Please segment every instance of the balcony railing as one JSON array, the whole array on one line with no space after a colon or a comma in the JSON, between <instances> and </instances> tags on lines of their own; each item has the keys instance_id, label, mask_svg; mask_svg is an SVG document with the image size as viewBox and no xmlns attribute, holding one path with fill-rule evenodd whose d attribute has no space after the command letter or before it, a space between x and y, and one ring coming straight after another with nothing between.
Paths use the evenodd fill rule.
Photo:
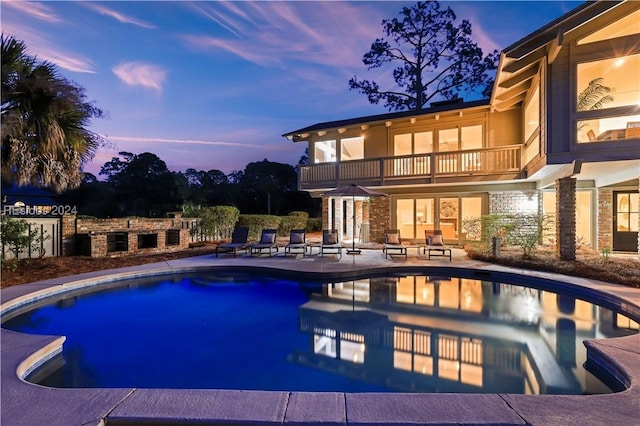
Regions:
<instances>
[{"instance_id":1,"label":"balcony railing","mask_svg":"<svg viewBox=\"0 0 640 426\"><path fill-rule=\"evenodd\" d=\"M299 186L301 190L326 187L336 187L352 183L374 186L422 183L435 183L438 179L471 177L499 175L510 175L514 178L518 177L522 169L522 145L510 145L501 147L400 156L376 158L299 166Z\"/></svg>"}]
</instances>

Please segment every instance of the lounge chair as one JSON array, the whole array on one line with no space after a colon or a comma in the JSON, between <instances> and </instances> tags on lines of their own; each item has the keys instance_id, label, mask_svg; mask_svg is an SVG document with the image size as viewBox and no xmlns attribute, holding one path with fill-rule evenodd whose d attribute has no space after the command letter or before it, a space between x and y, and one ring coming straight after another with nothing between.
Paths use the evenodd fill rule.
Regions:
<instances>
[{"instance_id":1,"label":"lounge chair","mask_svg":"<svg viewBox=\"0 0 640 426\"><path fill-rule=\"evenodd\" d=\"M338 240L338 230L323 230L323 237L322 244L320 248L320 255L324 257L324 254L338 254L341 258L342 252L342 247Z\"/></svg>"},{"instance_id":2,"label":"lounge chair","mask_svg":"<svg viewBox=\"0 0 640 426\"><path fill-rule=\"evenodd\" d=\"M384 237L383 252L386 258L395 255L404 255L406 260L407 256L407 247L403 245L400 236L400 231L396 229L391 230L384 230Z\"/></svg>"},{"instance_id":3,"label":"lounge chair","mask_svg":"<svg viewBox=\"0 0 640 426\"><path fill-rule=\"evenodd\" d=\"M290 236L288 244L284 247L284 255L291 254L300 253L304 256L306 253L307 248L306 239L306 231L303 229L295 229L290 231Z\"/></svg>"},{"instance_id":4,"label":"lounge chair","mask_svg":"<svg viewBox=\"0 0 640 426\"><path fill-rule=\"evenodd\" d=\"M262 254L264 250L268 250L270 258L274 252L277 253L279 249L276 243L276 239L277 229L263 229L261 234L261 238L259 242L255 244L249 245L250 254L251 258L254 254Z\"/></svg>"},{"instance_id":5,"label":"lounge chair","mask_svg":"<svg viewBox=\"0 0 640 426\"><path fill-rule=\"evenodd\" d=\"M442 230L426 231L425 229L425 235L426 245L423 251L424 254L428 254L428 259L431 260L431 257L448 257L450 262L452 258L452 252L450 248L444 244L443 239Z\"/></svg>"},{"instance_id":6,"label":"lounge chair","mask_svg":"<svg viewBox=\"0 0 640 426\"><path fill-rule=\"evenodd\" d=\"M246 250L249 231L249 227L236 227L233 232L231 242L219 244L214 251L217 258L219 253L233 253L235 258L238 250Z\"/></svg>"}]
</instances>

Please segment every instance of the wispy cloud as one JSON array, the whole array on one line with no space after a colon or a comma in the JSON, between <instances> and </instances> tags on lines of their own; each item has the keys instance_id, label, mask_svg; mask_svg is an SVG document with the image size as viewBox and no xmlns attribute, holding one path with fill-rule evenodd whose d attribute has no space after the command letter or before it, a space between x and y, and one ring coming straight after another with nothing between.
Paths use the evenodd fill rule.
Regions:
<instances>
[{"instance_id":1,"label":"wispy cloud","mask_svg":"<svg viewBox=\"0 0 640 426\"><path fill-rule=\"evenodd\" d=\"M138 62L125 62L116 66L112 69L113 73L128 86L141 86L147 88L153 89L158 91L162 91L162 87L166 77L166 71L162 68L153 64Z\"/></svg>"},{"instance_id":2,"label":"wispy cloud","mask_svg":"<svg viewBox=\"0 0 640 426\"><path fill-rule=\"evenodd\" d=\"M135 25L144 28L148 29L152 29L156 28L155 25L123 14L113 9L108 8L105 6L100 4L89 2L87 2L82 4L92 10L102 15L110 17L122 23Z\"/></svg>"},{"instance_id":3,"label":"wispy cloud","mask_svg":"<svg viewBox=\"0 0 640 426\"><path fill-rule=\"evenodd\" d=\"M161 143L174 144L201 145L222 146L226 146L242 148L258 148L262 149L263 145L220 141L210 141L187 139L173 139L165 138L143 137L115 136L101 135L106 139L115 143L119 142L134 143Z\"/></svg>"},{"instance_id":4,"label":"wispy cloud","mask_svg":"<svg viewBox=\"0 0 640 426\"><path fill-rule=\"evenodd\" d=\"M344 2L214 2L212 3L195 3L195 10L203 16L213 21L228 32L229 36L217 36L194 34L183 35L183 40L189 45L202 50L224 51L261 66L287 68L296 63L318 64L334 67L350 67L360 64L360 59L370 44L380 33L380 27L370 25L370 22L380 22L378 12L372 7L362 4L355 5Z\"/></svg>"},{"instance_id":5,"label":"wispy cloud","mask_svg":"<svg viewBox=\"0 0 640 426\"><path fill-rule=\"evenodd\" d=\"M472 3L470 4L453 5L458 16L456 23L459 24L463 18L471 22L472 28L472 38L478 45L482 49L484 54L490 53L494 50L500 51L504 46L500 46L494 39L494 35L491 35L492 31L486 31L484 27L480 24L481 20L479 14L481 13L477 6Z\"/></svg>"},{"instance_id":6,"label":"wispy cloud","mask_svg":"<svg viewBox=\"0 0 640 426\"><path fill-rule=\"evenodd\" d=\"M9 7L19 11L32 17L46 22L53 23L62 22L62 19L57 16L48 5L38 2L14 1L5 1L1 2L3 7Z\"/></svg>"},{"instance_id":7,"label":"wispy cloud","mask_svg":"<svg viewBox=\"0 0 640 426\"><path fill-rule=\"evenodd\" d=\"M52 42L50 38L44 36L37 31L28 26L3 21L3 32L11 35L20 40L24 41L28 48L28 52L32 55L36 56L38 60L48 61L53 63L61 68L71 71L81 73L95 73L94 67L92 61L76 54L62 50Z\"/></svg>"}]
</instances>

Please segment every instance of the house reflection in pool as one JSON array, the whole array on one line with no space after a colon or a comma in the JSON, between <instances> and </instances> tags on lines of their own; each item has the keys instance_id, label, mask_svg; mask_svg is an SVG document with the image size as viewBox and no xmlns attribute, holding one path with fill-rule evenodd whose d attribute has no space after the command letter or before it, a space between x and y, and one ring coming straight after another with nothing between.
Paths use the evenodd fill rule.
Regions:
<instances>
[{"instance_id":1,"label":"house reflection in pool","mask_svg":"<svg viewBox=\"0 0 640 426\"><path fill-rule=\"evenodd\" d=\"M309 336L309 350L291 352L289 359L293 362L407 392L434 392L550 394L580 394L583 389L596 393L606 392L601 384L579 368L587 359L582 340L622 336L637 332L638 324L625 317L584 301L546 291L506 284L470 279L446 277L406 276L374 278L324 284L322 294L314 293L310 301L299 307L299 330Z\"/></svg>"}]
</instances>

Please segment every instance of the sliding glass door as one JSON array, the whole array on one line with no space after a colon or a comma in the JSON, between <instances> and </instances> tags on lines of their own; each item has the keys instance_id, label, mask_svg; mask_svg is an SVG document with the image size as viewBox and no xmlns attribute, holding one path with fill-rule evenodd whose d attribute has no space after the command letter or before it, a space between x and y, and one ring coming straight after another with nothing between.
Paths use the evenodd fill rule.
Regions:
<instances>
[{"instance_id":1,"label":"sliding glass door","mask_svg":"<svg viewBox=\"0 0 640 426\"><path fill-rule=\"evenodd\" d=\"M436 196L428 198L404 198L396 200L395 221L403 239L412 239L422 242L425 237L425 231L441 230L445 241L454 244L462 244L468 238L467 232L464 228L464 220L481 217L483 210L483 196Z\"/></svg>"}]
</instances>

